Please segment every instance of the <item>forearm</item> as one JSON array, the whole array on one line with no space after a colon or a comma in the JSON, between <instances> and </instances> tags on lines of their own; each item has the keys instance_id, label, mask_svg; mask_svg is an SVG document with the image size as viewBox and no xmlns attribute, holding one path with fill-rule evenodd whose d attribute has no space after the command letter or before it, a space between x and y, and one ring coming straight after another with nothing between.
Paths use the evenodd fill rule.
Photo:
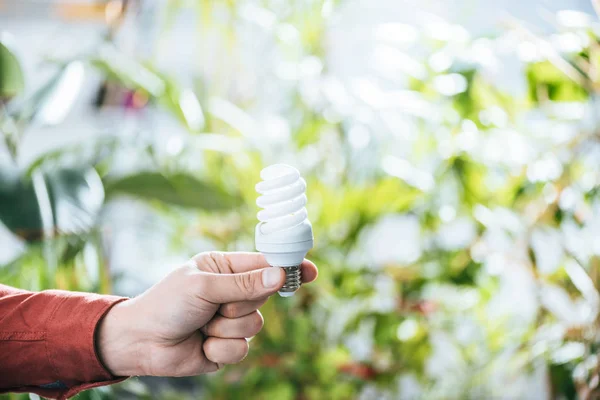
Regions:
<instances>
[{"instance_id":1,"label":"forearm","mask_svg":"<svg viewBox=\"0 0 600 400\"><path fill-rule=\"evenodd\" d=\"M0 391L34 392L49 397L60 397L74 394L86 388L82 386L114 379L101 363L96 354L94 338L98 323L113 305L124 300L119 297L61 291L28 292L0 285Z\"/></svg>"}]
</instances>

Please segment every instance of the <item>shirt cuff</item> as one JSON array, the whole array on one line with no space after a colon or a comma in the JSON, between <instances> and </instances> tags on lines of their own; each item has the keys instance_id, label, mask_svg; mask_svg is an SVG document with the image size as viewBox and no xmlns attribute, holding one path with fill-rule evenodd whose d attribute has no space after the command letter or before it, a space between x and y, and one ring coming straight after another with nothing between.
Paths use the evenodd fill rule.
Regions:
<instances>
[{"instance_id":1,"label":"shirt cuff","mask_svg":"<svg viewBox=\"0 0 600 400\"><path fill-rule=\"evenodd\" d=\"M47 322L47 334L46 339L48 358L56 373L67 386L71 383L91 382L114 379L110 372L102 365L96 352L95 343L95 331L99 322L113 306L127 299L121 297L113 296L56 291L62 299Z\"/></svg>"},{"instance_id":2,"label":"shirt cuff","mask_svg":"<svg viewBox=\"0 0 600 400\"><path fill-rule=\"evenodd\" d=\"M94 387L116 383L126 378L113 376L102 364L96 352L95 339L96 330L101 320L113 306L128 299L121 297L53 290L34 293L0 286L0 318L2 325L0 332L0 392L27 392L36 393L42 396L62 399L73 396L79 392Z\"/></svg>"},{"instance_id":3,"label":"shirt cuff","mask_svg":"<svg viewBox=\"0 0 600 400\"><path fill-rule=\"evenodd\" d=\"M64 387L55 389L56 397L61 399L71 397L84 390L99 386L120 382L127 378L113 376L101 362L96 350L95 340L96 328L101 320L113 306L128 299L123 297L82 293L58 291L48 291L54 292L63 298L50 317L47 326L46 346L48 359L55 373Z\"/></svg>"}]
</instances>

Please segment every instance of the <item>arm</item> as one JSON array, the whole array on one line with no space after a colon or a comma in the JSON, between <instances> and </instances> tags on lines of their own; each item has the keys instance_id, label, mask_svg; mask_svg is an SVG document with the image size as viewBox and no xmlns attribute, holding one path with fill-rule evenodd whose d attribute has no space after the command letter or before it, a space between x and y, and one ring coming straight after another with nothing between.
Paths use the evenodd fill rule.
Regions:
<instances>
[{"instance_id":1,"label":"arm","mask_svg":"<svg viewBox=\"0 0 600 400\"><path fill-rule=\"evenodd\" d=\"M248 339L261 331L263 321L258 308L284 285L285 277L281 269L270 267L262 255L255 253L227 253L211 252L199 254L135 299L56 291L32 293L0 285L0 391L34 392L47 397L67 398L83 390L120 381L116 376L146 375L161 376L187 376L216 371L224 365L240 362L248 352ZM305 260L302 266L302 280L307 283L317 278L317 270L314 264Z\"/></svg>"},{"instance_id":2,"label":"arm","mask_svg":"<svg viewBox=\"0 0 600 400\"><path fill-rule=\"evenodd\" d=\"M125 299L118 297L60 291L46 291L35 293L0 285L0 392L32 392L48 397L72 396L80 391L91 387L114 382L116 378L109 373L99 360L96 354L94 339L96 327L101 318L109 311L111 307Z\"/></svg>"}]
</instances>

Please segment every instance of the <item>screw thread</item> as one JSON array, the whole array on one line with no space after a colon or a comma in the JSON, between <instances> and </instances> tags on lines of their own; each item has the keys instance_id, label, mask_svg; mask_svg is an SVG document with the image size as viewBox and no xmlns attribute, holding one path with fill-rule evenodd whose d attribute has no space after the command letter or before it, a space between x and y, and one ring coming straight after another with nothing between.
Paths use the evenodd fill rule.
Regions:
<instances>
[{"instance_id":1,"label":"screw thread","mask_svg":"<svg viewBox=\"0 0 600 400\"><path fill-rule=\"evenodd\" d=\"M279 291L279 293L291 294L298 290L301 285L301 269L299 264L295 266L287 267L283 267L285 274L285 282L283 286Z\"/></svg>"}]
</instances>

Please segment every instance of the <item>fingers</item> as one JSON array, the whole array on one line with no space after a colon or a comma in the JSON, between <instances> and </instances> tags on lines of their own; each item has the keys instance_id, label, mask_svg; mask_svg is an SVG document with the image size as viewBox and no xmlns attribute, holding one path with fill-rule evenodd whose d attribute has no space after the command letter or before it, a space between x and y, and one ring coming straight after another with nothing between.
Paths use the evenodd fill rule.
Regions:
<instances>
[{"instance_id":1,"label":"fingers","mask_svg":"<svg viewBox=\"0 0 600 400\"><path fill-rule=\"evenodd\" d=\"M261 253L241 252L224 252L212 251L198 254L192 258L200 270L208 269L208 272L227 274L241 273L264 268L270 267Z\"/></svg>"},{"instance_id":2,"label":"fingers","mask_svg":"<svg viewBox=\"0 0 600 400\"><path fill-rule=\"evenodd\" d=\"M259 311L257 311L239 318L228 318L221 316L216 316L203 327L201 331L206 335L211 337L228 338L249 338L254 336L259 333L263 326L264 322L263 318Z\"/></svg>"},{"instance_id":3,"label":"fingers","mask_svg":"<svg viewBox=\"0 0 600 400\"><path fill-rule=\"evenodd\" d=\"M315 264L310 261L305 259L301 265L301 272L302 282L304 283L308 283L313 281L317 278L318 274L318 270Z\"/></svg>"},{"instance_id":4,"label":"fingers","mask_svg":"<svg viewBox=\"0 0 600 400\"><path fill-rule=\"evenodd\" d=\"M201 272L194 277L195 280L194 284L196 291L201 298L211 303L218 304L229 303L243 301L253 301L262 299L268 297L276 292L283 286L284 282L285 276L281 268L268 267L260 270L234 274L221 274Z\"/></svg>"},{"instance_id":5,"label":"fingers","mask_svg":"<svg viewBox=\"0 0 600 400\"><path fill-rule=\"evenodd\" d=\"M192 261L201 272L197 277L196 291L205 300L217 304L230 303L244 301L253 301L268 297L273 294L283 286L285 275L281 269L268 266L263 256L259 253L238 253L208 252L197 255ZM305 259L302 264L302 279L306 284L316 279L318 272L315 264Z\"/></svg>"},{"instance_id":6,"label":"fingers","mask_svg":"<svg viewBox=\"0 0 600 400\"><path fill-rule=\"evenodd\" d=\"M230 318L238 318L252 313L262 306L269 298L266 298L253 301L245 301L222 304L219 309L219 314L225 317Z\"/></svg>"},{"instance_id":7,"label":"fingers","mask_svg":"<svg viewBox=\"0 0 600 400\"><path fill-rule=\"evenodd\" d=\"M261 253L241 252L221 252L214 251L201 253L192 258L198 269L210 272L224 274L230 274L247 272L259 269L270 267ZM304 260L301 267L302 268L303 282L306 283L314 281L318 274L317 266L309 260Z\"/></svg>"},{"instance_id":8,"label":"fingers","mask_svg":"<svg viewBox=\"0 0 600 400\"><path fill-rule=\"evenodd\" d=\"M228 318L238 318L251 313L259 309L263 305L265 304L268 298L252 301L243 301L223 304L220 306L219 313ZM315 281L318 275L318 270L314 263L308 260L304 260L301 267L302 269L302 274L301 274L303 283L309 283Z\"/></svg>"},{"instance_id":9,"label":"fingers","mask_svg":"<svg viewBox=\"0 0 600 400\"><path fill-rule=\"evenodd\" d=\"M246 339L230 339L215 337L209 337L204 341L203 348L204 354L207 359L217 364L233 364L242 361L248 353L249 347L248 343Z\"/></svg>"}]
</instances>

